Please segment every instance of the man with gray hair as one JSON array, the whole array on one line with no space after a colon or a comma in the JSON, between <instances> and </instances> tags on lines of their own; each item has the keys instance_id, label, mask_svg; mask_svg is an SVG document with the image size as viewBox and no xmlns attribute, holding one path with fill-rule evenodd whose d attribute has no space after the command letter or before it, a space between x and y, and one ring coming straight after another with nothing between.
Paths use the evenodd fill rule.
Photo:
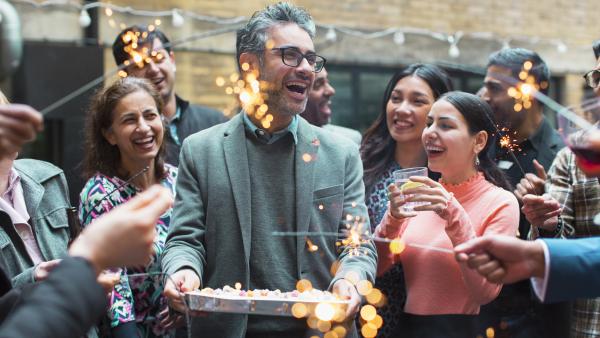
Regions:
<instances>
[{"instance_id":1,"label":"man with gray hair","mask_svg":"<svg viewBox=\"0 0 600 338\"><path fill-rule=\"evenodd\" d=\"M360 234L368 234L369 224L365 205L361 162L357 146L333 134L311 125L298 115L305 110L309 90L317 73L323 69L325 59L315 53L313 42L315 27L311 17L305 10L287 3L277 3L257 12L237 34L237 62L245 82L260 81L261 97L241 97L245 109L228 122L190 136L183 142L172 225L162 259L163 270L172 277L166 283L165 292L173 308L183 312L185 306L178 292L208 287L215 289L240 282L243 289L294 290L299 280L309 280L314 288L331 291L350 302L344 317L349 338L357 335L353 320L360 303L360 297L351 280L373 280L376 272L376 251L372 241L365 239L355 241L353 245L338 246L335 238L319 236L321 232L338 233L345 239L349 225L357 226ZM194 319L191 332L210 337L307 337L311 334L305 321L292 318L220 313L213 313ZM276 232L297 233L303 236L276 236Z\"/></svg>"}]
</instances>

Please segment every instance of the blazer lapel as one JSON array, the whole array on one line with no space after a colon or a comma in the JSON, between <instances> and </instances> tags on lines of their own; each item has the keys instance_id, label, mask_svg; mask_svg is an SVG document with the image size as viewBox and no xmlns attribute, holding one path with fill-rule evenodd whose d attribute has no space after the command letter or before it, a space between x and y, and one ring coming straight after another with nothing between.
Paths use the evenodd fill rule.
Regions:
<instances>
[{"instance_id":1,"label":"blazer lapel","mask_svg":"<svg viewBox=\"0 0 600 338\"><path fill-rule=\"evenodd\" d=\"M314 173L319 144L319 140L313 132L310 125L303 119L299 117L298 134L298 143L296 149L295 159L296 217L297 232L304 232L309 230L310 218L314 187ZM301 258L305 251L305 241L304 236L298 236L296 248L297 250L297 267L301 266Z\"/></svg>"},{"instance_id":2,"label":"blazer lapel","mask_svg":"<svg viewBox=\"0 0 600 338\"><path fill-rule=\"evenodd\" d=\"M230 181L238 219L240 224L245 256L247 262L250 255L251 227L251 216L250 203L251 199L250 190L250 177L246 147L245 132L242 117L243 111L234 117L230 128L224 133L224 153L228 175Z\"/></svg>"}]
</instances>

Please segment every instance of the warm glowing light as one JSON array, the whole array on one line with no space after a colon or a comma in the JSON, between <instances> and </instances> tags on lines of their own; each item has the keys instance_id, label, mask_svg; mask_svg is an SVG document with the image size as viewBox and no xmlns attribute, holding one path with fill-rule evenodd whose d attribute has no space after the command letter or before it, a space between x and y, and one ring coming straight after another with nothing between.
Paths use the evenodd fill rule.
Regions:
<instances>
[{"instance_id":1,"label":"warm glowing light","mask_svg":"<svg viewBox=\"0 0 600 338\"><path fill-rule=\"evenodd\" d=\"M148 31L152 32L153 31L154 31L156 27L155 26L151 24L152 25L148 25Z\"/></svg>"},{"instance_id":2,"label":"warm glowing light","mask_svg":"<svg viewBox=\"0 0 600 338\"><path fill-rule=\"evenodd\" d=\"M373 288L371 292L367 295L366 296L368 303L376 305L382 302L383 298L383 295L379 289Z\"/></svg>"},{"instance_id":3,"label":"warm glowing light","mask_svg":"<svg viewBox=\"0 0 600 338\"><path fill-rule=\"evenodd\" d=\"M318 251L318 246L313 243L309 238L306 238L307 247L309 251L310 252L314 252Z\"/></svg>"},{"instance_id":4,"label":"warm glowing light","mask_svg":"<svg viewBox=\"0 0 600 338\"><path fill-rule=\"evenodd\" d=\"M330 330L331 328L331 324L330 320L324 321L322 320L318 322L317 325L318 330L322 332L326 332Z\"/></svg>"},{"instance_id":5,"label":"warm glowing light","mask_svg":"<svg viewBox=\"0 0 600 338\"><path fill-rule=\"evenodd\" d=\"M141 54L136 53L136 54L133 55L133 59L134 63L138 64L142 62L143 60L143 58Z\"/></svg>"},{"instance_id":6,"label":"warm glowing light","mask_svg":"<svg viewBox=\"0 0 600 338\"><path fill-rule=\"evenodd\" d=\"M237 81L239 78L239 74L237 73L232 73L229 78L232 83L238 82Z\"/></svg>"},{"instance_id":7,"label":"warm glowing light","mask_svg":"<svg viewBox=\"0 0 600 338\"><path fill-rule=\"evenodd\" d=\"M318 319L322 321L328 321L332 320L335 314L335 310L331 303L320 303L316 306L315 310L315 314Z\"/></svg>"},{"instance_id":8,"label":"warm glowing light","mask_svg":"<svg viewBox=\"0 0 600 338\"><path fill-rule=\"evenodd\" d=\"M233 94L233 88L231 87L227 87L225 90L226 94L230 95Z\"/></svg>"},{"instance_id":9,"label":"warm glowing light","mask_svg":"<svg viewBox=\"0 0 600 338\"><path fill-rule=\"evenodd\" d=\"M394 254L399 254L403 252L405 248L405 244L400 238L396 238L389 243L389 248L391 253Z\"/></svg>"},{"instance_id":10,"label":"warm glowing light","mask_svg":"<svg viewBox=\"0 0 600 338\"><path fill-rule=\"evenodd\" d=\"M251 95L246 91L240 93L239 98L242 103L242 104L246 105L250 103L252 99ZM232 87L227 87L230 88Z\"/></svg>"},{"instance_id":11,"label":"warm glowing light","mask_svg":"<svg viewBox=\"0 0 600 338\"><path fill-rule=\"evenodd\" d=\"M312 156L310 154L306 153L302 155L302 157L303 161L308 163L309 162L312 160Z\"/></svg>"},{"instance_id":12,"label":"warm glowing light","mask_svg":"<svg viewBox=\"0 0 600 338\"><path fill-rule=\"evenodd\" d=\"M361 327L361 332L364 338L371 338L376 337L377 333L377 329L375 325L371 323L367 323Z\"/></svg>"},{"instance_id":13,"label":"warm glowing light","mask_svg":"<svg viewBox=\"0 0 600 338\"><path fill-rule=\"evenodd\" d=\"M265 113L268 111L268 105L264 104L261 104L258 109L258 111L264 114Z\"/></svg>"},{"instance_id":14,"label":"warm glowing light","mask_svg":"<svg viewBox=\"0 0 600 338\"><path fill-rule=\"evenodd\" d=\"M310 316L307 320L307 323L309 327L313 329L317 329L317 327L319 320L318 318L314 316Z\"/></svg>"},{"instance_id":15,"label":"warm glowing light","mask_svg":"<svg viewBox=\"0 0 600 338\"><path fill-rule=\"evenodd\" d=\"M236 290L241 290L242 285L241 284L240 282L236 282L234 286Z\"/></svg>"},{"instance_id":16,"label":"warm glowing light","mask_svg":"<svg viewBox=\"0 0 600 338\"><path fill-rule=\"evenodd\" d=\"M109 26L114 27L112 28L116 27L116 21L113 19L109 19L108 24L109 22Z\"/></svg>"},{"instance_id":17,"label":"warm glowing light","mask_svg":"<svg viewBox=\"0 0 600 338\"><path fill-rule=\"evenodd\" d=\"M275 44L273 40L270 39L266 41L265 46L267 50L274 48Z\"/></svg>"},{"instance_id":18,"label":"warm glowing light","mask_svg":"<svg viewBox=\"0 0 600 338\"><path fill-rule=\"evenodd\" d=\"M119 70L118 73L119 77L124 78L128 76L127 72L123 70Z\"/></svg>"},{"instance_id":19,"label":"warm glowing light","mask_svg":"<svg viewBox=\"0 0 600 338\"><path fill-rule=\"evenodd\" d=\"M532 85L528 84L523 84L520 86L520 90L523 95L529 96L533 93L534 89Z\"/></svg>"},{"instance_id":20,"label":"warm glowing light","mask_svg":"<svg viewBox=\"0 0 600 338\"><path fill-rule=\"evenodd\" d=\"M523 69L525 69L527 71L531 70L531 69L533 65L531 61L526 61L523 65Z\"/></svg>"},{"instance_id":21,"label":"warm glowing light","mask_svg":"<svg viewBox=\"0 0 600 338\"><path fill-rule=\"evenodd\" d=\"M489 338L494 338L495 335L495 331L493 327L490 327L486 329L486 337Z\"/></svg>"},{"instance_id":22,"label":"warm glowing light","mask_svg":"<svg viewBox=\"0 0 600 338\"><path fill-rule=\"evenodd\" d=\"M345 337L347 333L347 331L343 326L339 325L338 325L333 328L333 332L336 332L339 338L340 337Z\"/></svg>"},{"instance_id":23,"label":"warm glowing light","mask_svg":"<svg viewBox=\"0 0 600 338\"><path fill-rule=\"evenodd\" d=\"M324 208L323 204L319 204L318 207L319 210L323 210Z\"/></svg>"},{"instance_id":24,"label":"warm glowing light","mask_svg":"<svg viewBox=\"0 0 600 338\"><path fill-rule=\"evenodd\" d=\"M515 97L517 92L516 88L512 87L511 87L507 90L507 94L511 97Z\"/></svg>"},{"instance_id":25,"label":"warm glowing light","mask_svg":"<svg viewBox=\"0 0 600 338\"><path fill-rule=\"evenodd\" d=\"M381 328L383 324L383 320L381 316L380 315L376 315L374 319L371 321L369 321L377 327L377 329Z\"/></svg>"},{"instance_id":26,"label":"warm glowing light","mask_svg":"<svg viewBox=\"0 0 600 338\"><path fill-rule=\"evenodd\" d=\"M313 287L312 288L312 284L309 280L305 279L302 279L298 281L296 285L296 289L300 292L310 291Z\"/></svg>"},{"instance_id":27,"label":"warm glowing light","mask_svg":"<svg viewBox=\"0 0 600 338\"><path fill-rule=\"evenodd\" d=\"M160 19L156 19L154 22L156 26L162 25L160 24L162 23Z\"/></svg>"},{"instance_id":28,"label":"warm glowing light","mask_svg":"<svg viewBox=\"0 0 600 338\"><path fill-rule=\"evenodd\" d=\"M376 316L377 315L375 307L369 304L364 306L363 306L360 311L361 318L365 320L366 321L372 321Z\"/></svg>"},{"instance_id":29,"label":"warm glowing light","mask_svg":"<svg viewBox=\"0 0 600 338\"><path fill-rule=\"evenodd\" d=\"M105 10L105 11L106 16L110 16L109 17L113 15L113 10L109 7L108 6Z\"/></svg>"},{"instance_id":30,"label":"warm glowing light","mask_svg":"<svg viewBox=\"0 0 600 338\"><path fill-rule=\"evenodd\" d=\"M357 206L357 202L352 202L351 205L353 208Z\"/></svg>"},{"instance_id":31,"label":"warm glowing light","mask_svg":"<svg viewBox=\"0 0 600 338\"><path fill-rule=\"evenodd\" d=\"M515 112L519 112L521 111L523 107L521 103L516 103L513 108Z\"/></svg>"},{"instance_id":32,"label":"warm glowing light","mask_svg":"<svg viewBox=\"0 0 600 338\"><path fill-rule=\"evenodd\" d=\"M338 338L340 337L337 333L336 331L330 331L325 333L324 338Z\"/></svg>"},{"instance_id":33,"label":"warm glowing light","mask_svg":"<svg viewBox=\"0 0 600 338\"><path fill-rule=\"evenodd\" d=\"M217 86L221 87L225 85L225 79L222 77L217 77L215 81Z\"/></svg>"},{"instance_id":34,"label":"warm glowing light","mask_svg":"<svg viewBox=\"0 0 600 338\"><path fill-rule=\"evenodd\" d=\"M291 311L292 315L296 318L302 318L306 316L308 312L308 310L305 304L300 303L296 303L292 306Z\"/></svg>"},{"instance_id":35,"label":"warm glowing light","mask_svg":"<svg viewBox=\"0 0 600 338\"><path fill-rule=\"evenodd\" d=\"M261 121L261 123L263 127L263 128L268 129L270 128L271 124L269 121L265 120Z\"/></svg>"},{"instance_id":36,"label":"warm glowing light","mask_svg":"<svg viewBox=\"0 0 600 338\"><path fill-rule=\"evenodd\" d=\"M356 288L359 294L363 296L365 296L372 292L373 286L371 282L367 280L362 280L357 283L356 284Z\"/></svg>"},{"instance_id":37,"label":"warm glowing light","mask_svg":"<svg viewBox=\"0 0 600 338\"><path fill-rule=\"evenodd\" d=\"M244 71L248 71L250 67L251 66L247 63L243 63L241 67L242 70Z\"/></svg>"},{"instance_id":38,"label":"warm glowing light","mask_svg":"<svg viewBox=\"0 0 600 338\"><path fill-rule=\"evenodd\" d=\"M519 77L521 80L525 80L527 78L528 74L526 71L522 71L519 73Z\"/></svg>"}]
</instances>

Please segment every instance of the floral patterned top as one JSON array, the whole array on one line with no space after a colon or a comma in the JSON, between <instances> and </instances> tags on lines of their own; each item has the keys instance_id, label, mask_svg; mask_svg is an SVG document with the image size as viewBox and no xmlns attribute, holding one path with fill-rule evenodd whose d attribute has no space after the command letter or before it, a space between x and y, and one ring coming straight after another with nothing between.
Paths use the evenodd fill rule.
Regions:
<instances>
[{"instance_id":1,"label":"floral patterned top","mask_svg":"<svg viewBox=\"0 0 600 338\"><path fill-rule=\"evenodd\" d=\"M380 179L376 182L366 200L366 204L370 221L372 231L374 231L375 227L380 223L387 209L388 200L387 193L387 187L394 182L393 172L402 168L396 162L392 162L388 169L384 172Z\"/></svg>"},{"instance_id":2,"label":"floral patterned top","mask_svg":"<svg viewBox=\"0 0 600 338\"><path fill-rule=\"evenodd\" d=\"M158 337L169 336L169 332L165 332L156 318L161 311L167 308L167 300L162 296L163 288L160 257L164 249L172 211L172 207L160 217L156 225L157 234L154 243L154 254L150 263L144 267L122 267L121 281L114 287L110 297L108 314L111 328L129 322L135 321L142 337ZM87 181L80 195L79 216L82 225L86 226L94 219L134 197L141 190L117 177L109 177L100 173L98 173ZM177 174L177 168L165 163L165 176L160 183L171 190L175 195L175 185ZM113 190L123 184L125 185L117 191ZM137 276L140 274L151 274L143 276ZM130 278L126 275L137 275ZM112 191L109 197L105 196Z\"/></svg>"}]
</instances>

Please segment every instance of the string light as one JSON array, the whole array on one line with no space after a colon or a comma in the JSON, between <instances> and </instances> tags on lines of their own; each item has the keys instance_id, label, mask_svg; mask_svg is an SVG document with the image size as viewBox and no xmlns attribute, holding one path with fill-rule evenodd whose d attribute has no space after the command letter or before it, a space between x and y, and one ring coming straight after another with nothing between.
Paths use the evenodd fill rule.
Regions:
<instances>
[{"instance_id":1,"label":"string light","mask_svg":"<svg viewBox=\"0 0 600 338\"><path fill-rule=\"evenodd\" d=\"M171 22L173 27L181 27L183 26L185 22L184 17L180 14L178 9L173 9L172 14Z\"/></svg>"},{"instance_id":2,"label":"string light","mask_svg":"<svg viewBox=\"0 0 600 338\"><path fill-rule=\"evenodd\" d=\"M403 45L405 42L405 36L403 32L399 31L393 34L393 40L395 44L399 45Z\"/></svg>"},{"instance_id":3,"label":"string light","mask_svg":"<svg viewBox=\"0 0 600 338\"><path fill-rule=\"evenodd\" d=\"M83 9L82 8L78 21L80 26L84 28L89 26L91 23L91 18L87 10Z\"/></svg>"},{"instance_id":4,"label":"string light","mask_svg":"<svg viewBox=\"0 0 600 338\"><path fill-rule=\"evenodd\" d=\"M335 42L337 39L337 34L334 28L332 27L330 27L327 31L326 35L325 36L325 40L329 41L330 42Z\"/></svg>"},{"instance_id":5,"label":"string light","mask_svg":"<svg viewBox=\"0 0 600 338\"><path fill-rule=\"evenodd\" d=\"M125 7L103 2L93 2L82 5L76 2L49 0L38 2L34 0L12 0L11 2L31 5L36 8L53 7L74 8L81 12L79 22L82 27L87 27L87 20L83 11L95 8L104 8L108 16L119 13L150 17L170 17L173 28L185 25L185 18L222 25L233 25L245 22L249 17L240 16L225 18L209 15L205 15L177 8L156 11L135 9L129 6ZM401 45L405 42L406 34L428 36L434 39L449 42L448 55L454 58L460 56L460 50L457 45L461 37L491 41L501 44L503 48L509 48L509 42L506 37L489 32L473 32L465 33L458 31L453 34L443 33L415 27L392 27L378 31L368 32L347 27L316 23L317 27L326 31L325 40L333 42L339 40L338 32L351 36L366 39L377 39L392 35L394 43ZM518 36L511 36L510 41L515 41L532 44L554 44L559 53L565 53L570 49L563 41L554 39L546 39L538 37ZM580 45L581 49L589 49L589 45Z\"/></svg>"}]
</instances>

